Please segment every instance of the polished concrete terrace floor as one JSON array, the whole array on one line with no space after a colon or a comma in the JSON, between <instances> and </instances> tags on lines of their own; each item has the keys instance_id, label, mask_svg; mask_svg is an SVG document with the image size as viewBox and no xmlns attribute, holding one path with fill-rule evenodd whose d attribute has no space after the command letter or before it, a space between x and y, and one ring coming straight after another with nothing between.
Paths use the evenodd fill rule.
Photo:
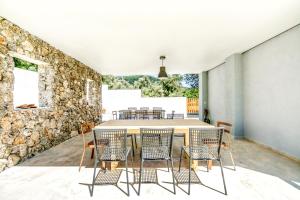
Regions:
<instances>
[{"instance_id":1,"label":"polished concrete terrace floor","mask_svg":"<svg viewBox=\"0 0 300 200\"><path fill-rule=\"evenodd\" d=\"M223 194L223 188L221 175L219 167L215 165L208 173L206 170L205 163L202 163L196 172L202 184L192 184L191 193L189 197L185 192L187 188L186 184L181 184L176 189L177 195L172 194L171 173L166 171L166 163L146 163L146 167L150 169L156 167L160 168L157 172L159 181L159 185L155 184L143 184L141 188L141 196L137 196L135 189L137 189L137 185L133 184L130 188L130 198L133 199L201 199L269 199L271 200L300 199L300 163L296 162L273 151L251 142L244 140L236 140L234 143L234 155L237 167L236 171L233 170L227 152L223 152L224 167L225 178L228 192L227 196ZM129 199L124 193L126 190L125 177L125 173L123 172L118 183L119 187L111 185L103 186L95 186L94 197L90 198L89 187L92 181L93 167L93 161L89 158L90 152L86 151L86 158L83 167L79 173L78 167L82 150L82 138L79 136L73 138L42 153L16 166L6 170L0 174L0 200L31 200L40 199L44 200L77 199ZM183 142L179 137L175 142L174 152L175 162L175 167L178 168L179 149ZM137 154L134 159L134 168L139 167L139 160ZM134 181L131 167L130 170L130 182ZM121 163L120 168L124 167Z\"/></svg>"}]
</instances>

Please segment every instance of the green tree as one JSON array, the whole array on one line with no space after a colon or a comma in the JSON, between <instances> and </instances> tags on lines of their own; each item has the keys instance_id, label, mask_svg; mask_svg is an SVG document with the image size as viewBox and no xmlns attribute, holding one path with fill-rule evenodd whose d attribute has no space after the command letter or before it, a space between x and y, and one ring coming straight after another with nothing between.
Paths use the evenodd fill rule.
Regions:
<instances>
[{"instance_id":1,"label":"green tree","mask_svg":"<svg viewBox=\"0 0 300 200\"><path fill-rule=\"evenodd\" d=\"M197 88L186 88L183 93L183 97L184 96L188 98L198 98L199 96L199 89Z\"/></svg>"},{"instance_id":2,"label":"green tree","mask_svg":"<svg viewBox=\"0 0 300 200\"><path fill-rule=\"evenodd\" d=\"M183 79L186 85L187 85L191 88L199 88L199 75L197 74L185 74L183 77Z\"/></svg>"},{"instance_id":3,"label":"green tree","mask_svg":"<svg viewBox=\"0 0 300 200\"><path fill-rule=\"evenodd\" d=\"M106 76L102 76L102 80L103 84L104 84L108 85L109 89L131 89L134 87L125 80L119 77L117 77L110 75L104 75Z\"/></svg>"},{"instance_id":4,"label":"green tree","mask_svg":"<svg viewBox=\"0 0 300 200\"><path fill-rule=\"evenodd\" d=\"M14 57L13 58L16 69L17 68L23 69L36 72L38 71L38 65L37 65L33 63L28 62L24 60Z\"/></svg>"},{"instance_id":5,"label":"green tree","mask_svg":"<svg viewBox=\"0 0 300 200\"><path fill-rule=\"evenodd\" d=\"M173 75L161 80L160 83L162 86L164 92L164 96L182 96L183 94L183 88L181 83L182 81L182 76L180 75Z\"/></svg>"}]
</instances>

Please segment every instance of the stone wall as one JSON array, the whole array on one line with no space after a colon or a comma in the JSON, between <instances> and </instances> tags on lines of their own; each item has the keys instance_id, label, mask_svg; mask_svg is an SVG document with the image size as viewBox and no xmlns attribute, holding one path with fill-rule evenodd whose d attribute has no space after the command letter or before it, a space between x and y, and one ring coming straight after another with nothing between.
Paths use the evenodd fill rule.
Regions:
<instances>
[{"instance_id":1,"label":"stone wall","mask_svg":"<svg viewBox=\"0 0 300 200\"><path fill-rule=\"evenodd\" d=\"M99 114L101 110L101 76L97 72L29 33L0 16L0 123L0 172L6 168L14 165L34 155L66 140L72 136L77 136L80 124L85 121L93 121L97 123L100 121ZM22 110L14 109L13 102L13 91L14 79L13 72L14 68L13 55L17 54L42 63L39 67L39 108L34 109ZM88 92L91 96L87 97L86 85L88 80L93 83L89 86L90 93Z\"/></svg>"}]
</instances>

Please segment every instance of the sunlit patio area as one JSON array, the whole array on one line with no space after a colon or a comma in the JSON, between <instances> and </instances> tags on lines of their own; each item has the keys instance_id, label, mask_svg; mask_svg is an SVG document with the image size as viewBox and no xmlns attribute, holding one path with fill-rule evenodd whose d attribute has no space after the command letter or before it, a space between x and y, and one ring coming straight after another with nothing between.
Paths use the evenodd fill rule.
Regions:
<instances>
[{"instance_id":1,"label":"sunlit patio area","mask_svg":"<svg viewBox=\"0 0 300 200\"><path fill-rule=\"evenodd\" d=\"M223 191L222 180L220 174L220 170L218 166L213 166L209 172L206 171L206 165L204 162L196 171L201 183L192 185L191 192L191 197L186 195L187 186L183 184L177 190L176 195L172 194L171 173L167 173L166 163L147 164L147 168L157 169L159 185L155 184L144 184L142 188L142 194L139 198L133 188L137 189L137 184L131 184L131 194L130 198L137 199L141 198L146 199L151 199L155 198L162 199L199 199L199 194L203 198L226 199L298 199L300 192L300 172L298 163L276 153L269 149L245 140L235 140L233 153L236 163L236 170L235 172L228 156L224 151L224 170L229 196L224 196ZM46 199L84 199L89 198L89 188L91 181L93 170L93 160L86 159L81 172L78 172L78 164L80 160L82 141L81 137L77 136L58 145L0 174L1 191L1 196L8 200L15 199L37 199L41 198ZM124 193L126 190L126 179L123 173L119 181L119 188L110 185L106 186L95 186L95 189L93 198L124 199L128 198ZM178 158L180 152L175 151L173 156L177 159L174 163L176 170L178 170ZM134 168L139 168L139 156L136 156L133 164ZM175 149L179 149L182 142L180 139L175 141ZM90 152L87 152L87 158L90 158ZM130 175L132 183L134 177Z\"/></svg>"},{"instance_id":2,"label":"sunlit patio area","mask_svg":"<svg viewBox=\"0 0 300 200\"><path fill-rule=\"evenodd\" d=\"M138 0L44 1L29 0L25 1L0 0L0 200L62 200L103 199L107 200L130 199L172 200L179 199L282 200L300 200L300 148L299 144L300 88L300 0L237 0L215 1Z\"/></svg>"}]
</instances>

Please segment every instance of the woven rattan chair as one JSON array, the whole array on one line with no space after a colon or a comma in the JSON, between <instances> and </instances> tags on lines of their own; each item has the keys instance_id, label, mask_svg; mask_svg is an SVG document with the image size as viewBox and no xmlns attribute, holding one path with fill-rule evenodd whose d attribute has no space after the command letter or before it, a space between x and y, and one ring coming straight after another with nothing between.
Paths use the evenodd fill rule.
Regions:
<instances>
[{"instance_id":1,"label":"woven rattan chair","mask_svg":"<svg viewBox=\"0 0 300 200\"><path fill-rule=\"evenodd\" d=\"M149 110L149 107L140 107L140 110Z\"/></svg>"},{"instance_id":2,"label":"woven rattan chair","mask_svg":"<svg viewBox=\"0 0 300 200\"><path fill-rule=\"evenodd\" d=\"M214 128L205 128L207 129L199 128L189 128L189 146L184 146L181 148L181 152L179 166L179 173L181 169L181 164L183 153L184 151L188 158L189 168L189 175L188 190L188 194L190 194L191 182L191 165L193 160L198 160L203 161L214 160L218 162L220 166L225 194L227 195L227 191L225 181L222 164L220 151L224 129L216 127Z\"/></svg>"},{"instance_id":3,"label":"woven rattan chair","mask_svg":"<svg viewBox=\"0 0 300 200\"><path fill-rule=\"evenodd\" d=\"M141 119L150 119L149 112L149 110L142 110L142 109L138 111L138 118Z\"/></svg>"},{"instance_id":4,"label":"woven rattan chair","mask_svg":"<svg viewBox=\"0 0 300 200\"><path fill-rule=\"evenodd\" d=\"M163 119L165 114L165 111L163 110L153 110L153 119Z\"/></svg>"},{"instance_id":5,"label":"woven rattan chair","mask_svg":"<svg viewBox=\"0 0 300 200\"><path fill-rule=\"evenodd\" d=\"M94 152L94 141L92 140L87 142L86 139L86 134L91 133L93 128L95 127L95 124L92 122L87 122L82 124L80 130L81 128L81 133L83 141L83 150L79 167L79 172L81 169L81 167L85 156L86 148L89 148L91 152L91 159L93 158Z\"/></svg>"},{"instance_id":6,"label":"woven rattan chair","mask_svg":"<svg viewBox=\"0 0 300 200\"><path fill-rule=\"evenodd\" d=\"M141 183L142 178L143 174L143 167L144 161L167 161L168 166L170 165L169 164L169 160L171 163L171 168L172 172L173 184L174 194L176 193L175 186L175 181L173 167L172 149L173 147L173 137L174 129L169 128L161 129L148 129L142 128L141 130L140 128L141 138L141 146L140 163L139 180L138 195L140 195ZM169 171L169 167L168 168L168 172Z\"/></svg>"},{"instance_id":7,"label":"woven rattan chair","mask_svg":"<svg viewBox=\"0 0 300 200\"><path fill-rule=\"evenodd\" d=\"M91 195L92 197L93 193L95 184L103 185L112 183L108 178L101 178L101 176L105 177L107 173L107 169L103 170L101 169L96 177L96 169L99 163L103 162L124 161L125 163L126 172L127 186L127 195L129 196L130 193L129 188L128 165L128 156L132 148L127 147L127 129L94 129L93 131L95 147L95 158L93 178L92 184ZM132 153L130 157L133 157ZM117 185L117 182L114 184Z\"/></svg>"},{"instance_id":8,"label":"woven rattan chair","mask_svg":"<svg viewBox=\"0 0 300 200\"><path fill-rule=\"evenodd\" d=\"M112 111L113 120L117 120L118 118L117 111Z\"/></svg>"},{"instance_id":9,"label":"woven rattan chair","mask_svg":"<svg viewBox=\"0 0 300 200\"><path fill-rule=\"evenodd\" d=\"M137 107L128 107L128 110L137 110Z\"/></svg>"},{"instance_id":10,"label":"woven rattan chair","mask_svg":"<svg viewBox=\"0 0 300 200\"><path fill-rule=\"evenodd\" d=\"M234 169L235 170L236 170L236 166L233 157L232 152L232 148L233 138L231 133L232 125L232 124L226 122L218 121L217 122L217 127L223 127L224 129L224 134L222 142L222 148L229 151L230 156Z\"/></svg>"}]
</instances>

